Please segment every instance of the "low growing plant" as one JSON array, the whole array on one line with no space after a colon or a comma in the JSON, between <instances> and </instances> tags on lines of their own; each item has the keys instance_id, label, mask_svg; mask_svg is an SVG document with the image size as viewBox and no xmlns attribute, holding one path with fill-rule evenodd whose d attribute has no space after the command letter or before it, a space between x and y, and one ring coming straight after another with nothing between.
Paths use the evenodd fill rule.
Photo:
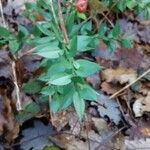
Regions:
<instances>
[{"instance_id":1,"label":"low growing plant","mask_svg":"<svg viewBox=\"0 0 150 150\"><path fill-rule=\"evenodd\" d=\"M11 53L15 56L20 49L21 49L22 45L27 44L33 46L32 54L41 56L43 58L41 62L39 67L45 68L42 74L34 79L29 80L29 81L24 87L25 91L31 93L36 93L36 92L44 98L49 99L50 111L54 112L65 109L73 104L78 116L81 121L84 115L85 107L85 100L96 100L98 93L91 87L86 83L85 78L101 70L101 66L98 64L90 60L77 57L80 53L90 52L95 49L101 39L108 47L109 51L113 52L116 48L116 45L119 44L125 48L130 48L131 44L130 40L127 35L123 34L118 24L113 27L109 27L105 22L100 24L96 30L93 31L92 20L88 19L89 11L87 10L81 11L72 0L68 1L63 0L62 4L60 0L56 1L48 0L37 0L37 3L26 3L26 10L23 14L27 17L32 21L32 29L31 33L23 26L18 26L18 31L16 35L12 35L9 31L2 27L0 27L0 41L1 45L7 42ZM42 84L40 87L40 82ZM110 5L108 2L108 6Z\"/></svg>"}]
</instances>

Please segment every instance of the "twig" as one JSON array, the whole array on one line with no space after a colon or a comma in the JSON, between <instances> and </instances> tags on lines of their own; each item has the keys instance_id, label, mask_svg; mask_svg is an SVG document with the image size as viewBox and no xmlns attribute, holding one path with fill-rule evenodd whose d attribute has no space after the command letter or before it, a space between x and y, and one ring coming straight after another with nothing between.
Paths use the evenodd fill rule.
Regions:
<instances>
[{"instance_id":1,"label":"twig","mask_svg":"<svg viewBox=\"0 0 150 150\"><path fill-rule=\"evenodd\" d=\"M100 142L99 146L96 147L95 150L100 150L100 147L104 145L106 145L106 143L108 143L112 138L118 134L124 129L127 127L125 126L121 128L114 133L113 133L108 137L107 138L102 140L102 142Z\"/></svg>"},{"instance_id":2,"label":"twig","mask_svg":"<svg viewBox=\"0 0 150 150\"><path fill-rule=\"evenodd\" d=\"M20 98L20 91L17 81L16 68L15 70L16 66L14 60L12 63L12 68L14 80L15 89L17 101L16 103L16 107L18 111L22 110L22 108Z\"/></svg>"},{"instance_id":3,"label":"twig","mask_svg":"<svg viewBox=\"0 0 150 150\"><path fill-rule=\"evenodd\" d=\"M107 16L110 14L111 10L115 7L119 0L117 0L111 7L104 17L101 21L100 24L106 19L107 19L107 20L111 25L111 23ZM103 15L103 14L102 13L102 15Z\"/></svg>"},{"instance_id":4,"label":"twig","mask_svg":"<svg viewBox=\"0 0 150 150\"><path fill-rule=\"evenodd\" d=\"M122 92L128 88L136 82L142 78L150 72L150 69L149 69L145 72L135 80L121 89L115 93L111 96L109 97L110 99L115 98L118 94Z\"/></svg>"},{"instance_id":5,"label":"twig","mask_svg":"<svg viewBox=\"0 0 150 150\"><path fill-rule=\"evenodd\" d=\"M103 13L101 13L104 17L109 23L113 28L114 26L114 25L108 17L102 12Z\"/></svg>"},{"instance_id":6,"label":"twig","mask_svg":"<svg viewBox=\"0 0 150 150\"><path fill-rule=\"evenodd\" d=\"M4 16L3 11L2 5L2 1L0 0L0 10L2 21L4 27L7 28L7 27Z\"/></svg>"},{"instance_id":7,"label":"twig","mask_svg":"<svg viewBox=\"0 0 150 150\"><path fill-rule=\"evenodd\" d=\"M64 37L64 41L66 45L69 41L67 33L65 26L63 17L61 7L61 0L58 0L58 4L57 2L58 6L58 14L60 22L60 26Z\"/></svg>"}]
</instances>

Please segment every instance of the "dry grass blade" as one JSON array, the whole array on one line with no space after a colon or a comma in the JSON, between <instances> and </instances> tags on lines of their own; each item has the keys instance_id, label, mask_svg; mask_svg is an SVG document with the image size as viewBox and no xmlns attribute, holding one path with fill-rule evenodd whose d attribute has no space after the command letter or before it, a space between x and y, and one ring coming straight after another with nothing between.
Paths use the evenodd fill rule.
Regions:
<instances>
[{"instance_id":1,"label":"dry grass blade","mask_svg":"<svg viewBox=\"0 0 150 150\"><path fill-rule=\"evenodd\" d=\"M7 28L7 27L4 16L3 12L2 1L0 0L0 10L2 21L3 27Z\"/></svg>"},{"instance_id":2,"label":"dry grass blade","mask_svg":"<svg viewBox=\"0 0 150 150\"><path fill-rule=\"evenodd\" d=\"M149 73L150 73L150 69L149 69L145 72L135 80L121 89L117 92L113 94L113 95L109 97L110 99L115 98L118 94L122 92L128 88L136 82L142 78Z\"/></svg>"},{"instance_id":3,"label":"dry grass blade","mask_svg":"<svg viewBox=\"0 0 150 150\"><path fill-rule=\"evenodd\" d=\"M17 81L17 77L15 67L16 66L14 60L12 63L12 68L14 80L15 89L16 93L16 97L17 101L16 103L16 107L18 111L22 110L20 96L20 91Z\"/></svg>"}]
</instances>

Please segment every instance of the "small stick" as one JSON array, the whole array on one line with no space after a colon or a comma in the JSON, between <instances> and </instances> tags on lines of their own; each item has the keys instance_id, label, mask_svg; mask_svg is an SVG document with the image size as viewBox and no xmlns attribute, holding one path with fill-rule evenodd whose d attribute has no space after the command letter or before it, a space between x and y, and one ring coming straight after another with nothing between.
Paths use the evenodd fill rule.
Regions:
<instances>
[{"instance_id":1,"label":"small stick","mask_svg":"<svg viewBox=\"0 0 150 150\"><path fill-rule=\"evenodd\" d=\"M114 25L108 17L102 12L103 13L101 13L104 17L109 23L113 28L114 26Z\"/></svg>"},{"instance_id":2,"label":"small stick","mask_svg":"<svg viewBox=\"0 0 150 150\"><path fill-rule=\"evenodd\" d=\"M114 98L120 93L131 86L132 85L136 82L142 78L150 72L150 69L149 69L145 72L135 80L121 89L115 93L111 96L109 97L110 99Z\"/></svg>"},{"instance_id":3,"label":"small stick","mask_svg":"<svg viewBox=\"0 0 150 150\"><path fill-rule=\"evenodd\" d=\"M61 0L58 0L58 14L60 22L60 26L64 37L64 41L66 45L69 41L67 33L65 26L63 17L61 7Z\"/></svg>"},{"instance_id":4,"label":"small stick","mask_svg":"<svg viewBox=\"0 0 150 150\"><path fill-rule=\"evenodd\" d=\"M105 19L110 23L112 27L114 27L113 23L109 20L107 16L110 14L111 10L115 7L118 2L118 0L111 6L111 7L107 13L106 12L106 16L103 12L102 15L104 16L102 20L101 20L99 24L101 24Z\"/></svg>"},{"instance_id":5,"label":"small stick","mask_svg":"<svg viewBox=\"0 0 150 150\"><path fill-rule=\"evenodd\" d=\"M22 110L22 108L20 98L20 91L17 81L17 77L15 67L16 66L14 60L12 63L12 68L14 80L15 89L17 101L16 103L16 107L18 111Z\"/></svg>"},{"instance_id":6,"label":"small stick","mask_svg":"<svg viewBox=\"0 0 150 150\"><path fill-rule=\"evenodd\" d=\"M2 1L0 0L0 9L2 21L4 27L7 28L4 16L3 11L2 5Z\"/></svg>"}]
</instances>

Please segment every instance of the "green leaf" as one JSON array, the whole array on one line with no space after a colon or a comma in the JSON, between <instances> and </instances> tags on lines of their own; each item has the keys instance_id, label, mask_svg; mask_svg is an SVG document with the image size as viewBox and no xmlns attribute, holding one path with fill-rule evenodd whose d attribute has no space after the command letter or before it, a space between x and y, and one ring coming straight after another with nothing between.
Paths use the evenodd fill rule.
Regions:
<instances>
[{"instance_id":1,"label":"green leaf","mask_svg":"<svg viewBox=\"0 0 150 150\"><path fill-rule=\"evenodd\" d=\"M125 37L120 40L120 44L122 48L131 48L132 47L131 44L131 39L127 38L129 37Z\"/></svg>"},{"instance_id":2,"label":"green leaf","mask_svg":"<svg viewBox=\"0 0 150 150\"><path fill-rule=\"evenodd\" d=\"M70 89L68 86L68 91L67 92L63 98L62 100L62 104L61 109L63 110L70 106L71 105L73 101L73 97L74 91L75 91L73 87Z\"/></svg>"},{"instance_id":3,"label":"green leaf","mask_svg":"<svg viewBox=\"0 0 150 150\"><path fill-rule=\"evenodd\" d=\"M54 32L57 39L61 42L62 42L61 34L60 33L58 29L57 25L56 25L53 23L51 23L51 27L53 31Z\"/></svg>"},{"instance_id":4,"label":"green leaf","mask_svg":"<svg viewBox=\"0 0 150 150\"><path fill-rule=\"evenodd\" d=\"M10 35L9 31L5 28L0 26L0 37L8 39Z\"/></svg>"},{"instance_id":5,"label":"green leaf","mask_svg":"<svg viewBox=\"0 0 150 150\"><path fill-rule=\"evenodd\" d=\"M60 57L62 54L63 56L64 51L57 46L57 43L47 43L36 47L35 50L35 52L36 54L41 56L45 58L49 58L54 59Z\"/></svg>"},{"instance_id":6,"label":"green leaf","mask_svg":"<svg viewBox=\"0 0 150 150\"><path fill-rule=\"evenodd\" d=\"M26 9L31 10L32 10L36 8L36 4L35 3L27 2L25 4Z\"/></svg>"},{"instance_id":7,"label":"green leaf","mask_svg":"<svg viewBox=\"0 0 150 150\"><path fill-rule=\"evenodd\" d=\"M60 86L69 84L71 82L71 78L72 76L66 73L61 73L51 76L48 83L54 85L59 85Z\"/></svg>"},{"instance_id":8,"label":"green leaf","mask_svg":"<svg viewBox=\"0 0 150 150\"><path fill-rule=\"evenodd\" d=\"M36 37L40 36L42 33L38 27L36 26L38 25L36 25L32 27L32 34Z\"/></svg>"},{"instance_id":9,"label":"green leaf","mask_svg":"<svg viewBox=\"0 0 150 150\"><path fill-rule=\"evenodd\" d=\"M29 44L40 45L45 44L50 42L54 42L52 41L55 40L54 34L53 36L52 34L50 38L49 36L43 37L39 37L32 39L28 41Z\"/></svg>"},{"instance_id":10,"label":"green leaf","mask_svg":"<svg viewBox=\"0 0 150 150\"><path fill-rule=\"evenodd\" d=\"M20 43L16 40L18 39L12 39L14 40L9 40L9 45L8 45L10 50L12 54L15 54L19 49Z\"/></svg>"},{"instance_id":11,"label":"green leaf","mask_svg":"<svg viewBox=\"0 0 150 150\"><path fill-rule=\"evenodd\" d=\"M44 22L40 23L36 24L36 25L43 34L51 36L51 31L48 29L51 27L50 23Z\"/></svg>"},{"instance_id":12,"label":"green leaf","mask_svg":"<svg viewBox=\"0 0 150 150\"><path fill-rule=\"evenodd\" d=\"M86 77L95 73L99 71L100 70L100 66L97 64L93 62L87 61L89 60L80 59L78 60L76 60L75 63L76 63L80 66L79 67L76 71L76 74L81 77Z\"/></svg>"},{"instance_id":13,"label":"green leaf","mask_svg":"<svg viewBox=\"0 0 150 150\"><path fill-rule=\"evenodd\" d=\"M36 54L45 58L48 58L53 59L57 58L61 55L63 55L63 51L58 48L58 49L51 50L49 51L45 50L38 52L36 52Z\"/></svg>"},{"instance_id":14,"label":"green leaf","mask_svg":"<svg viewBox=\"0 0 150 150\"><path fill-rule=\"evenodd\" d=\"M85 108L85 103L83 99L79 96L78 92L74 92L73 97L73 101L76 112L80 121L83 119Z\"/></svg>"},{"instance_id":15,"label":"green leaf","mask_svg":"<svg viewBox=\"0 0 150 150\"><path fill-rule=\"evenodd\" d=\"M65 25L66 25L67 33L70 34L72 30L72 27L74 24L76 12L74 11L72 11L67 17Z\"/></svg>"},{"instance_id":16,"label":"green leaf","mask_svg":"<svg viewBox=\"0 0 150 150\"><path fill-rule=\"evenodd\" d=\"M113 38L118 36L120 33L121 32L120 27L119 25L115 25L115 26L112 30L112 32Z\"/></svg>"},{"instance_id":17,"label":"green leaf","mask_svg":"<svg viewBox=\"0 0 150 150\"><path fill-rule=\"evenodd\" d=\"M132 9L139 3L135 0L128 0L126 3L126 4L129 9Z\"/></svg>"},{"instance_id":18,"label":"green leaf","mask_svg":"<svg viewBox=\"0 0 150 150\"><path fill-rule=\"evenodd\" d=\"M77 38L77 51L82 52L89 50L90 50L90 47L88 46L92 40L91 36L83 35L79 35Z\"/></svg>"},{"instance_id":19,"label":"green leaf","mask_svg":"<svg viewBox=\"0 0 150 150\"><path fill-rule=\"evenodd\" d=\"M46 96L50 96L54 94L55 92L55 90L53 86L47 86L43 88L42 89L40 93L41 93Z\"/></svg>"},{"instance_id":20,"label":"green leaf","mask_svg":"<svg viewBox=\"0 0 150 150\"><path fill-rule=\"evenodd\" d=\"M49 107L49 98L51 97L43 95L39 95L37 100L38 100L39 103L43 104L48 107Z\"/></svg>"},{"instance_id":21,"label":"green leaf","mask_svg":"<svg viewBox=\"0 0 150 150\"><path fill-rule=\"evenodd\" d=\"M98 34L100 37L101 39L103 37L107 29L106 27L106 23L101 23L98 29Z\"/></svg>"},{"instance_id":22,"label":"green leaf","mask_svg":"<svg viewBox=\"0 0 150 150\"><path fill-rule=\"evenodd\" d=\"M18 33L17 37L19 41L20 41L27 37L29 33L28 31L24 26L20 25L18 27Z\"/></svg>"},{"instance_id":23,"label":"green leaf","mask_svg":"<svg viewBox=\"0 0 150 150\"><path fill-rule=\"evenodd\" d=\"M87 19L86 15L83 13L81 13L77 12L77 16L82 19L85 20Z\"/></svg>"},{"instance_id":24,"label":"green leaf","mask_svg":"<svg viewBox=\"0 0 150 150\"><path fill-rule=\"evenodd\" d=\"M43 83L42 82L35 79L30 79L27 83L23 84L23 88L22 86L24 92L27 93L33 94L36 93L40 92L43 86Z\"/></svg>"},{"instance_id":25,"label":"green leaf","mask_svg":"<svg viewBox=\"0 0 150 150\"><path fill-rule=\"evenodd\" d=\"M87 85L83 85L79 91L80 95L80 97L86 100L96 100L97 98L98 93L93 89L89 86Z\"/></svg>"},{"instance_id":26,"label":"green leaf","mask_svg":"<svg viewBox=\"0 0 150 150\"><path fill-rule=\"evenodd\" d=\"M54 146L47 146L42 149L43 150L62 150L58 147Z\"/></svg>"},{"instance_id":27,"label":"green leaf","mask_svg":"<svg viewBox=\"0 0 150 150\"><path fill-rule=\"evenodd\" d=\"M115 40L111 40L109 41L107 42L109 43L106 43L108 47L108 49L111 53L112 52L116 50L116 41Z\"/></svg>"},{"instance_id":28,"label":"green leaf","mask_svg":"<svg viewBox=\"0 0 150 150\"><path fill-rule=\"evenodd\" d=\"M60 109L61 103L61 98L57 95L55 95L52 99L50 103L50 111L54 112L55 113Z\"/></svg>"},{"instance_id":29,"label":"green leaf","mask_svg":"<svg viewBox=\"0 0 150 150\"><path fill-rule=\"evenodd\" d=\"M123 11L126 7L126 5L124 1L122 0L120 1L119 1L117 5L120 11Z\"/></svg>"},{"instance_id":30,"label":"green leaf","mask_svg":"<svg viewBox=\"0 0 150 150\"><path fill-rule=\"evenodd\" d=\"M29 104L25 107L24 111L25 111L29 113L38 113L40 110L39 106L34 102L33 102Z\"/></svg>"},{"instance_id":31,"label":"green leaf","mask_svg":"<svg viewBox=\"0 0 150 150\"><path fill-rule=\"evenodd\" d=\"M70 56L75 56L75 55L77 51L77 36L74 36L70 41L69 45L69 49L70 51L69 52Z\"/></svg>"},{"instance_id":32,"label":"green leaf","mask_svg":"<svg viewBox=\"0 0 150 150\"><path fill-rule=\"evenodd\" d=\"M92 29L92 21L89 21L84 24L83 25L80 30L80 32L82 35L86 35L90 33L91 33Z\"/></svg>"}]
</instances>

